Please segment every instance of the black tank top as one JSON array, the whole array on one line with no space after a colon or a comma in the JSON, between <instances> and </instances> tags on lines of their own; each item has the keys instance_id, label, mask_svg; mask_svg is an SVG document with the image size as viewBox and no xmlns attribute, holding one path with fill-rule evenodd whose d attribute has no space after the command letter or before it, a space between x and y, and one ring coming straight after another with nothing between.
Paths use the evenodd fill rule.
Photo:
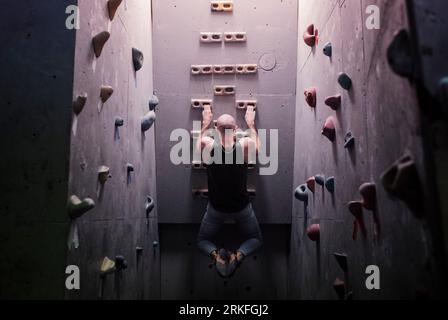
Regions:
<instances>
[{"instance_id":1,"label":"black tank top","mask_svg":"<svg viewBox=\"0 0 448 320\"><path fill-rule=\"evenodd\" d=\"M226 153L224 149L220 144L217 148L221 147L222 151L222 164L218 164L214 163L207 166L208 188L209 201L216 210L227 213L234 213L242 210L249 204L250 200L247 190L247 174L248 166L244 162L242 156L242 150L240 144L235 144L232 152L227 153L227 163L232 159L232 164L226 164ZM239 164L237 163L238 155L240 156ZM214 149L210 154L214 157Z\"/></svg>"}]
</instances>

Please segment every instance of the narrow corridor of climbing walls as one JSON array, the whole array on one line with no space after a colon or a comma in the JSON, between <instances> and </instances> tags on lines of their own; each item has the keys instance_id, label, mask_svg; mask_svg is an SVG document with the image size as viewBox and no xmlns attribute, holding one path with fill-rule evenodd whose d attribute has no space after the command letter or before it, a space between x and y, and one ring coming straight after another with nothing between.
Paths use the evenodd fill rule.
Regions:
<instances>
[{"instance_id":1,"label":"narrow corridor of climbing walls","mask_svg":"<svg viewBox=\"0 0 448 320\"><path fill-rule=\"evenodd\" d=\"M0 122L2 140L0 210L0 299L137 300L195 300L186 306L192 316L203 300L305 300L372 300L445 298L447 281L448 215L448 65L446 61L448 24L445 18L448 2L442 0L25 0L10 2L0 10L1 47L0 100L3 112ZM247 188L235 188L253 208L261 229L249 235L258 250L244 257L229 274L220 276L214 251L198 250L198 232L213 190L208 186L210 167L193 153L202 132L203 110L214 112L209 128L219 128L215 121L225 113L236 119L235 139L260 137L259 161L247 163ZM212 243L236 256L245 240L234 221L225 221ZM166 313L182 310L163 306ZM245 119L255 109L255 121Z\"/></svg>"}]
</instances>

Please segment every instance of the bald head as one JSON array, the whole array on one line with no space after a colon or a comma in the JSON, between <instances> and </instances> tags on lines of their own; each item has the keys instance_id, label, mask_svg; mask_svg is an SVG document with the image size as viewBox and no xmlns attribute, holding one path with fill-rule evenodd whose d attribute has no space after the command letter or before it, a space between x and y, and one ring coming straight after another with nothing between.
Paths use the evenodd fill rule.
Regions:
<instances>
[{"instance_id":1,"label":"bald head","mask_svg":"<svg viewBox=\"0 0 448 320\"><path fill-rule=\"evenodd\" d=\"M218 128L233 129L236 127L236 122L233 116L232 116L228 114L222 114L217 120L217 126Z\"/></svg>"}]
</instances>

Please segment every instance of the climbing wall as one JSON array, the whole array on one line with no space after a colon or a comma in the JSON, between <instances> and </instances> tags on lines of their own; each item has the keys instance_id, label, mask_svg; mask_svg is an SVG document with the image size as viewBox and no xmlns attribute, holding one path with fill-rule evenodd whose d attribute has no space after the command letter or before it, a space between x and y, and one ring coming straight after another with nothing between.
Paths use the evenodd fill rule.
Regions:
<instances>
[{"instance_id":1,"label":"climbing wall","mask_svg":"<svg viewBox=\"0 0 448 320\"><path fill-rule=\"evenodd\" d=\"M0 10L1 43L0 58L2 62L2 71L0 75L0 104L4 113L0 120L0 130L2 138L2 153L0 163L3 173L0 183L0 251L2 255L0 262L0 299L29 298L60 298L64 296L65 242L68 227L66 209L68 174L70 127L73 80L73 58L75 43L75 33L64 28L66 19L65 8L74 1L65 0L29 1L11 2Z\"/></svg>"},{"instance_id":2,"label":"climbing wall","mask_svg":"<svg viewBox=\"0 0 448 320\"><path fill-rule=\"evenodd\" d=\"M291 209L290 192L292 184L296 62L297 26L297 1L246 0L230 2L233 11L213 12L212 2L208 0L187 1L173 0L153 0L154 26L154 73L155 89L163 108L159 111L156 125L158 189L158 203L162 257L161 268L162 298L205 299L253 298L274 299L287 297L286 267ZM174 165L170 160L171 148L179 141L169 141L173 129L184 128L189 133L193 128L193 121L202 121L201 108L192 108L192 99L211 100L215 120L223 113L233 114L242 130L247 128L244 122L245 111L236 109L236 100L257 100L257 115L256 124L259 129L278 129L279 151L278 173L271 176L259 176L259 166L249 172L248 189L255 189L254 208L263 230L265 245L256 255L248 260L233 279L225 281L218 276L215 270L209 267L210 259L199 252L196 245L197 232L206 207L207 200L192 195L192 190L207 188L206 172L188 164ZM230 224L221 234L221 244L231 249L236 249L238 236L235 226ZM235 95L225 96L214 96L214 86L235 86ZM257 73L238 74L238 64L256 64ZM195 65L214 65L214 74L196 75ZM232 39L237 42L226 41L228 33L236 33ZM222 70L226 71L225 65L231 65L229 74L221 74Z\"/></svg>"},{"instance_id":3,"label":"climbing wall","mask_svg":"<svg viewBox=\"0 0 448 320\"><path fill-rule=\"evenodd\" d=\"M294 186L298 187L315 175L335 178L334 191L316 184L314 193L307 189L308 203L293 199L293 227L291 241L290 272L290 294L291 298L320 299L338 299L333 285L337 277L345 283L346 291L352 291L354 299L414 298L418 296L438 296L437 282L438 262L433 259L432 238L425 218L416 218L403 201L393 197L383 188L381 176L386 169L406 152L412 155L422 184L416 198L427 209L432 207L424 201L431 189L427 187L422 147L419 107L415 90L409 81L393 73L387 61L387 51L397 31L409 28L405 1L365 0L341 1L318 0L314 1L299 1L299 35L308 34L307 41L313 40L314 31L307 28L311 23L318 32L318 42L310 45L301 40L298 45L298 58ZM365 272L368 265L378 265L381 273L381 290L367 290L365 283L367 276ZM380 30L368 30L365 26L367 5L376 4L381 10ZM376 183L376 210L367 210L369 199L360 195L359 188L364 183ZM354 224L355 218L346 205L352 201L360 201L365 227L365 237L359 222ZM333 142L320 133L329 116L335 127L335 138ZM317 105L312 109L301 94L313 86L316 90ZM325 104L325 98L341 94L341 106L335 112ZM338 83L339 73L346 73L353 83L348 91ZM333 253L340 253L348 261L348 270L345 276ZM353 146L344 149L345 137L350 131L355 139ZM321 226L318 241L311 241L317 230L306 230L314 224ZM410 178L405 186L417 191L420 185ZM332 44L332 56L325 55L323 51L328 42ZM352 233L356 224L359 232L355 241ZM332 132L330 125L326 132Z\"/></svg>"},{"instance_id":4,"label":"climbing wall","mask_svg":"<svg viewBox=\"0 0 448 320\"><path fill-rule=\"evenodd\" d=\"M215 119L225 113L233 115L242 129L247 129L244 119L245 111L236 109L236 100L257 100L256 126L260 129L278 129L279 161L277 174L269 176L260 176L256 167L249 175L249 188L256 190L257 195L254 200L254 207L261 223L280 224L290 223L291 202L289 188L292 184L293 132L294 123L296 52L297 1L288 0L274 3L268 0L233 1L233 12L211 12L211 2L207 0L191 2L171 0L153 2L154 22L154 73L155 89L163 107L160 111L156 130L157 148L157 161L160 223L197 223L201 221L207 200L192 196L192 190L207 188L205 170L194 170L191 165L174 165L170 160L171 148L179 142L169 140L173 130L182 128L190 132L193 128L193 121L202 121L201 109L192 109L191 99L211 99ZM234 65L238 64L258 64L258 72L254 74L224 74L194 75L193 65ZM213 91L215 85L235 86L235 96L214 96ZM201 33L220 33L222 38L219 42L200 42ZM226 32L243 33L243 42L224 42Z\"/></svg>"},{"instance_id":5,"label":"climbing wall","mask_svg":"<svg viewBox=\"0 0 448 320\"><path fill-rule=\"evenodd\" d=\"M80 200L89 198L95 202L95 207L76 219L72 219L67 242L69 249L68 264L79 265L81 273L81 290L67 293L67 298L108 299L143 299L159 297L158 233L156 209L146 214L147 195L156 200L156 184L154 146L154 128L142 132L141 120L149 111L148 102L153 92L152 71L151 1L144 0L122 1L112 21L108 8L108 1L95 1L85 0L79 2L81 25L76 37L75 70L73 96L75 101L81 96L87 96L87 101L78 116L74 114L71 135L70 175L69 194L78 196ZM100 267L105 257L115 261L116 271L100 278ZM107 31L110 35L99 56L95 51L95 36ZM138 52L143 54L143 64L140 70L138 62L133 60ZM121 269L117 256L122 256L127 261L127 268ZM111 87L104 90L104 103L99 95L102 86ZM98 171L104 170L104 175Z\"/></svg>"}]
</instances>

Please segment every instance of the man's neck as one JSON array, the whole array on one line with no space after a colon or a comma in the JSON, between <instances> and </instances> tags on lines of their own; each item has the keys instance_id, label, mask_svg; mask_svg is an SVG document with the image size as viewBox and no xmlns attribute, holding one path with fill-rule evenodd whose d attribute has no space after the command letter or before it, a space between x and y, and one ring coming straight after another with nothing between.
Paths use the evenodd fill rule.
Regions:
<instances>
[{"instance_id":1,"label":"man's neck","mask_svg":"<svg viewBox=\"0 0 448 320\"><path fill-rule=\"evenodd\" d=\"M235 143L235 141L233 139L229 140L231 139L227 140L221 141L222 146L223 146L225 151L229 151L233 150Z\"/></svg>"}]
</instances>

